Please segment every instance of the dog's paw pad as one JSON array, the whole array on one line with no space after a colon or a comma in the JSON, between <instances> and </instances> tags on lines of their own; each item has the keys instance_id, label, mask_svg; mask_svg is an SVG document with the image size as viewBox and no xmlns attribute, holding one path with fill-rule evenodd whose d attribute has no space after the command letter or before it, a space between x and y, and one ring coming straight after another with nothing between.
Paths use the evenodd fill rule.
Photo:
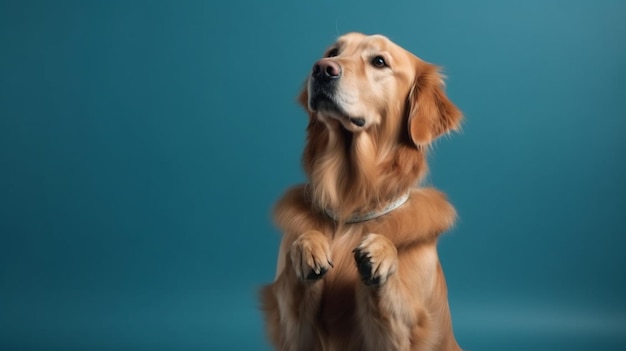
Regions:
<instances>
[{"instance_id":1,"label":"dog's paw pad","mask_svg":"<svg viewBox=\"0 0 626 351\"><path fill-rule=\"evenodd\" d=\"M301 280L312 281L318 280L324 277L333 265L330 259L330 247L328 239L322 234L315 231L311 231L301 235L293 242L291 249L291 259L293 267L297 277Z\"/></svg>"},{"instance_id":2,"label":"dog's paw pad","mask_svg":"<svg viewBox=\"0 0 626 351\"><path fill-rule=\"evenodd\" d=\"M328 269L323 267L320 270L319 268L319 272L312 270L308 273L305 279L306 280L313 281L321 279L328 271Z\"/></svg>"},{"instance_id":3,"label":"dog's paw pad","mask_svg":"<svg viewBox=\"0 0 626 351\"><path fill-rule=\"evenodd\" d=\"M395 272L397 268L397 251L395 247L388 239L380 235L374 234L368 234L362 241L358 247L353 250L355 262L361 279L365 285L372 286L376 286L384 284L387 280L389 276Z\"/></svg>"},{"instance_id":4,"label":"dog's paw pad","mask_svg":"<svg viewBox=\"0 0 626 351\"><path fill-rule=\"evenodd\" d=\"M373 276L373 265L370 257L363 253L361 250L355 249L354 252L354 256L358 271L360 276L363 283L369 286L374 285L380 285L380 276Z\"/></svg>"}]
</instances>

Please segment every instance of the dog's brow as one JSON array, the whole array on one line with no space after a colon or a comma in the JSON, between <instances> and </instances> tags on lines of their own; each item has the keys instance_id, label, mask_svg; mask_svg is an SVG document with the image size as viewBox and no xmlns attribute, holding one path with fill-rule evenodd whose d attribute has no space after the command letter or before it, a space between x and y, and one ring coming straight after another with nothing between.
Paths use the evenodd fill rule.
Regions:
<instances>
[{"instance_id":1,"label":"dog's brow","mask_svg":"<svg viewBox=\"0 0 626 351\"><path fill-rule=\"evenodd\" d=\"M386 51L387 45L385 45L385 41L383 37L377 36L373 36L369 38L370 39L366 42L365 46L368 51Z\"/></svg>"},{"instance_id":2,"label":"dog's brow","mask_svg":"<svg viewBox=\"0 0 626 351\"><path fill-rule=\"evenodd\" d=\"M382 48L380 46L376 45L367 45L363 50L364 52L373 53L371 54L383 52Z\"/></svg>"}]
</instances>

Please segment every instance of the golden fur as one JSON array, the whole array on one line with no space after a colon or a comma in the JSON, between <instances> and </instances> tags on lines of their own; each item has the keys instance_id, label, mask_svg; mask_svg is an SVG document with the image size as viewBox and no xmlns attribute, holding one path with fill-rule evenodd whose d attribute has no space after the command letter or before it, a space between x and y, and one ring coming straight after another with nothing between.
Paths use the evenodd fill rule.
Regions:
<instances>
[{"instance_id":1,"label":"golden fur","mask_svg":"<svg viewBox=\"0 0 626 351\"><path fill-rule=\"evenodd\" d=\"M311 95L315 84L310 77L299 99L309 114L308 136L302 163L309 180L308 184L294 187L284 195L275 208L275 222L284 233L279 252L275 281L261 290L261 300L270 339L278 350L302 351L311 350L339 351L382 350L445 351L460 350L453 335L445 281L436 250L437 237L453 225L456 213L442 193L432 188L416 187L427 169L425 152L432 141L442 134L458 128L462 114L446 97L438 68L421 60L384 37L350 33L339 38L315 66L339 67L341 76L337 77L333 98L339 109L313 107ZM408 191L411 195L405 204L384 216L358 223L345 223L350 214L379 209ZM324 209L331 210L338 217L335 221L325 214ZM353 117L362 118L362 125L350 122ZM380 56L386 65L372 64Z\"/></svg>"}]
</instances>

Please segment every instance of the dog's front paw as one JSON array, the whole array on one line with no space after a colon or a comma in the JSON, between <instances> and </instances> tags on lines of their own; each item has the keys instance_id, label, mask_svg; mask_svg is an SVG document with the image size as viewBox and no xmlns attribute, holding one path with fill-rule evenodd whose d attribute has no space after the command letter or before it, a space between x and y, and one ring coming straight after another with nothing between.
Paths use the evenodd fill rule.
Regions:
<instances>
[{"instance_id":1,"label":"dog's front paw","mask_svg":"<svg viewBox=\"0 0 626 351\"><path fill-rule=\"evenodd\" d=\"M398 262L397 249L391 241L382 235L370 233L364 237L358 247L353 250L354 256L359 273L364 284L371 286L379 286L384 284L387 280L397 269Z\"/></svg>"},{"instance_id":2,"label":"dog's front paw","mask_svg":"<svg viewBox=\"0 0 626 351\"><path fill-rule=\"evenodd\" d=\"M326 236L319 232L311 230L302 234L292 243L290 255L293 268L297 276L301 280L309 280L313 281L318 280L324 276L333 265L330 255L330 243Z\"/></svg>"}]
</instances>

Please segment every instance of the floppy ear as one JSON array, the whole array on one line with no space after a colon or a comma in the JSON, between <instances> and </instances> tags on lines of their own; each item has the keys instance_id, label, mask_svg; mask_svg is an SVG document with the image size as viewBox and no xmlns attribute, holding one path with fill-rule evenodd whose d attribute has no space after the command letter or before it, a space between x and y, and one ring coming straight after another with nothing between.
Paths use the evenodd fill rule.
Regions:
<instances>
[{"instance_id":1,"label":"floppy ear","mask_svg":"<svg viewBox=\"0 0 626 351\"><path fill-rule=\"evenodd\" d=\"M302 88L300 93L297 98L298 103L306 110L308 111L308 96L307 81L305 81Z\"/></svg>"},{"instance_id":2,"label":"floppy ear","mask_svg":"<svg viewBox=\"0 0 626 351\"><path fill-rule=\"evenodd\" d=\"M408 101L410 105L409 111L408 126L409 135L411 139L417 147L427 145L442 134L459 128L462 118L462 113L447 97L443 89L443 78L436 66L427 63L426 68L419 73L411 90Z\"/></svg>"}]
</instances>

